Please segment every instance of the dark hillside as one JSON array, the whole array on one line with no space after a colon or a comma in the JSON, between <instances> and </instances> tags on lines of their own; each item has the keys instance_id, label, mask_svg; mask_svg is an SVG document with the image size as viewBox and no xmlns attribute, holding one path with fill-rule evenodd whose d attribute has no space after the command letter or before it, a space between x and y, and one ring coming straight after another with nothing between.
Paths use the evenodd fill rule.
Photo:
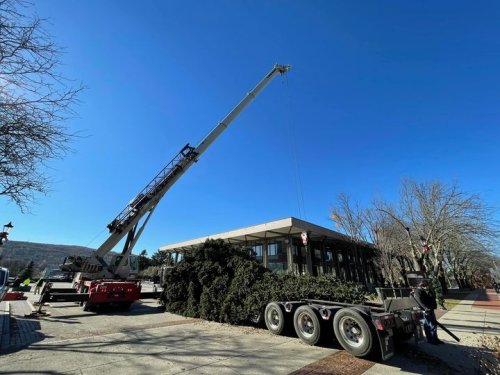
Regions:
<instances>
[{"instance_id":1,"label":"dark hillside","mask_svg":"<svg viewBox=\"0 0 500 375\"><path fill-rule=\"evenodd\" d=\"M37 243L18 241L7 241L0 249L0 253L1 257L0 264L10 268L17 264L25 264L33 260L37 269L42 270L46 268L53 269L57 269L59 265L63 262L64 258L70 255L74 255L89 256L94 249L80 246L70 245L60 245Z\"/></svg>"}]
</instances>

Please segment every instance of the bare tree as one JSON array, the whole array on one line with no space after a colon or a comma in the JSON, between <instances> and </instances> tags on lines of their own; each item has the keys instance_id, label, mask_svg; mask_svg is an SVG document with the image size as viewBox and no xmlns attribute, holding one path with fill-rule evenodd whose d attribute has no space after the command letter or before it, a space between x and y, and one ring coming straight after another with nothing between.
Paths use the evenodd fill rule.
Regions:
<instances>
[{"instance_id":1,"label":"bare tree","mask_svg":"<svg viewBox=\"0 0 500 375\"><path fill-rule=\"evenodd\" d=\"M396 210L387 205L378 207L379 210L395 220L406 234L415 266L417 270L426 271L433 280L440 303L443 303L443 293L446 289L446 275L444 267L444 258L447 251L457 248L457 238L464 243L486 244L495 237L497 233L491 211L477 195L468 194L461 191L456 184L446 185L439 182L420 183L408 179L403 181L400 198L399 208ZM453 262L459 261L462 257L467 266L473 258L468 254L461 254ZM460 272L463 272L464 267L460 267ZM459 277L465 280L464 276Z\"/></svg>"},{"instance_id":2,"label":"bare tree","mask_svg":"<svg viewBox=\"0 0 500 375\"><path fill-rule=\"evenodd\" d=\"M50 180L47 174L46 161L64 156L69 150L68 145L74 137L63 124L73 113L71 109L83 87L72 87L67 80L58 71L62 50L53 43L44 26L45 21L35 16L27 16L23 12L29 10L29 4L21 0L0 0L0 181L0 194L9 198L17 204L23 212L27 210L36 193L47 193Z\"/></svg>"},{"instance_id":3,"label":"bare tree","mask_svg":"<svg viewBox=\"0 0 500 375\"><path fill-rule=\"evenodd\" d=\"M445 251L456 242L456 238L466 239L470 242L475 242L479 244L487 242L489 238L494 238L496 233L494 228L491 210L483 202L479 196L462 192L455 183L449 186L436 182L423 184L418 184L414 181L406 180L403 185L402 206L405 216L409 218L412 226L419 234L423 247L427 246L431 270L445 287L444 278L443 259Z\"/></svg>"},{"instance_id":4,"label":"bare tree","mask_svg":"<svg viewBox=\"0 0 500 375\"><path fill-rule=\"evenodd\" d=\"M491 266L495 264L496 257L492 251L481 243L467 238L455 238L451 247L450 245L445 252L444 257L444 266L459 287L463 288L475 286L480 286L484 287L490 283L493 276Z\"/></svg>"},{"instance_id":5,"label":"bare tree","mask_svg":"<svg viewBox=\"0 0 500 375\"><path fill-rule=\"evenodd\" d=\"M444 307L444 294L451 278L462 288L476 284L486 285L486 279L491 278L492 266L496 258L491 250L497 246L498 224L493 218L493 210L486 205L478 195L468 194L460 190L456 184L447 185L439 182L418 183L407 178L402 185L398 206L382 201L375 201L372 209L360 209L359 205L353 204L347 195L341 193L338 197L338 204L330 213L337 226L355 242L371 240L377 249L377 260L378 268L393 287L400 272L400 278L407 282L406 275L408 271L423 271L431 278L440 304Z\"/></svg>"},{"instance_id":6,"label":"bare tree","mask_svg":"<svg viewBox=\"0 0 500 375\"><path fill-rule=\"evenodd\" d=\"M350 198L347 194L341 193L337 196L337 206L332 208L330 213L330 217L336 224L337 228L341 229L343 232L351 238L353 244L352 251L355 266L353 271L356 280L365 283L363 272L358 271L364 267L361 260L359 243L366 243L368 240L368 235L366 219L364 210L359 205L357 202L352 202Z\"/></svg>"},{"instance_id":7,"label":"bare tree","mask_svg":"<svg viewBox=\"0 0 500 375\"><path fill-rule=\"evenodd\" d=\"M376 263L384 275L385 279L389 281L390 286L394 288L397 280L401 278L406 285L406 279L407 269L413 269L408 265L407 248L405 238L401 235L399 225L390 217L377 210L371 209L367 209L365 212L366 223L369 228L371 240L377 249Z\"/></svg>"},{"instance_id":8,"label":"bare tree","mask_svg":"<svg viewBox=\"0 0 500 375\"><path fill-rule=\"evenodd\" d=\"M343 230L346 234L350 236L352 240L356 242L367 241L367 237L364 211L357 202L351 202L351 198L345 193L340 193L337 197L337 206L332 208L330 216L333 221L335 222L337 227Z\"/></svg>"}]
</instances>

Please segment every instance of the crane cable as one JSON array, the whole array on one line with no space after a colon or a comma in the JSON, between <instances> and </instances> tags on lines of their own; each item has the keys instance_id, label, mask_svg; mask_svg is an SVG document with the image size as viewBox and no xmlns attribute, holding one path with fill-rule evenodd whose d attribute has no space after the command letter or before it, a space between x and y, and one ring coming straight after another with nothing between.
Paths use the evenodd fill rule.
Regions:
<instances>
[{"instance_id":1,"label":"crane cable","mask_svg":"<svg viewBox=\"0 0 500 375\"><path fill-rule=\"evenodd\" d=\"M106 229L104 229L102 230L91 239L85 246L85 247L89 247L92 243L106 231Z\"/></svg>"},{"instance_id":2,"label":"crane cable","mask_svg":"<svg viewBox=\"0 0 500 375\"><path fill-rule=\"evenodd\" d=\"M291 158L293 169L295 190L299 215L301 219L307 220L307 217L305 209L304 197L300 169L297 144L295 134L295 127L292 118L292 103L289 86L288 77L285 73L283 76L283 80L286 90L286 97L285 99L287 107L287 118L288 132L290 148Z\"/></svg>"}]
</instances>

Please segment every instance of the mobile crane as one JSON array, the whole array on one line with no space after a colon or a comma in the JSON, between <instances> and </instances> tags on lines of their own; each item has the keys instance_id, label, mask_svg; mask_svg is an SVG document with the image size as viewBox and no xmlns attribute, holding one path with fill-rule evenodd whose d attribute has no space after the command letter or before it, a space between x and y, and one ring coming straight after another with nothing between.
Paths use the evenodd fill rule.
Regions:
<instances>
[{"instance_id":1,"label":"mobile crane","mask_svg":"<svg viewBox=\"0 0 500 375\"><path fill-rule=\"evenodd\" d=\"M103 244L89 257L75 256L66 258L61 266L61 270L75 273L73 288L63 289L54 289L49 282L38 302L41 313L41 308L45 302L53 302L72 301L81 302L85 310L105 304L116 304L126 308L137 299L153 297L154 293L141 293L141 286L139 280L126 280L137 271L137 263L132 251L158 204L165 194L175 183L199 158L206 150L222 133L241 112L248 106L273 78L279 74L283 75L290 70L291 66L276 64L266 76L235 106L195 148L187 144L179 152L139 193L107 226L110 234ZM110 263L105 261L104 256L113 250L124 237L125 242L121 253L114 255Z\"/></svg>"}]
</instances>

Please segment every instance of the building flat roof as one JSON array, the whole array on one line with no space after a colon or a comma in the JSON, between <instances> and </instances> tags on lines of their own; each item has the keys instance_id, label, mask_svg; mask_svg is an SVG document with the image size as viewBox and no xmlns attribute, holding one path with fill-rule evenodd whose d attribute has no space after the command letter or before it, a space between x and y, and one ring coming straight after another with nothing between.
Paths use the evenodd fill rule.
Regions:
<instances>
[{"instance_id":1,"label":"building flat roof","mask_svg":"<svg viewBox=\"0 0 500 375\"><path fill-rule=\"evenodd\" d=\"M194 247L203 243L208 239L222 239L230 243L238 243L251 241L255 241L274 238L289 235L299 235L303 232L309 232L309 238L313 240L326 238L330 239L346 241L351 241L349 237L338 232L293 217L289 217L284 219L278 220L256 225L221 233L177 243L167 245L160 247L159 251L189 251Z\"/></svg>"}]
</instances>

